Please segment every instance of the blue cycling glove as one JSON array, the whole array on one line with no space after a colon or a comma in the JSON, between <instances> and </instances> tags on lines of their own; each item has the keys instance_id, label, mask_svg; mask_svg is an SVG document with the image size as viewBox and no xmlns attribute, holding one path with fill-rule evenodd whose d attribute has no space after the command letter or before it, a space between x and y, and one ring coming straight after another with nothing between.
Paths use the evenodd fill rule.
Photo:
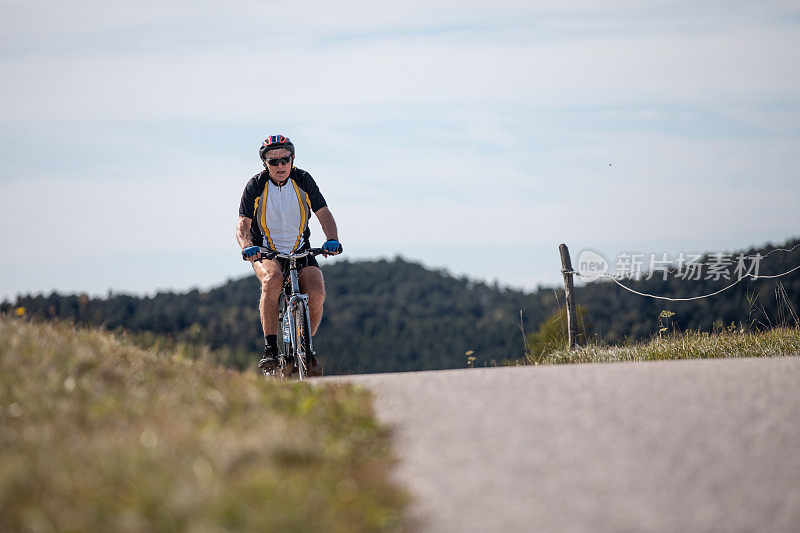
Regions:
<instances>
[{"instance_id":1,"label":"blue cycling glove","mask_svg":"<svg viewBox=\"0 0 800 533\"><path fill-rule=\"evenodd\" d=\"M336 255L342 253L343 249L342 245L338 241L334 239L330 239L322 245L322 249L324 253L332 255Z\"/></svg>"},{"instance_id":2,"label":"blue cycling glove","mask_svg":"<svg viewBox=\"0 0 800 533\"><path fill-rule=\"evenodd\" d=\"M243 259L247 260L247 259L256 255L260 252L260 250L259 246L249 246L251 247L247 247L242 250L242 255Z\"/></svg>"}]
</instances>

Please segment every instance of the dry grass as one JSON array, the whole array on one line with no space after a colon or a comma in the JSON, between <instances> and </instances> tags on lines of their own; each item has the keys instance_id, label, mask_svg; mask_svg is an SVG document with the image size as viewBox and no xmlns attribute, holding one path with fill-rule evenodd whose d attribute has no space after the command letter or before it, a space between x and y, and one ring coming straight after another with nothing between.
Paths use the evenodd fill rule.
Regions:
<instances>
[{"instance_id":1,"label":"dry grass","mask_svg":"<svg viewBox=\"0 0 800 533\"><path fill-rule=\"evenodd\" d=\"M657 337L647 342L610 347L597 344L582 346L572 351L564 349L548 353L534 360L530 358L528 363L541 364L555 364L688 359L744 357L770 357L800 355L800 328L776 328L767 331L753 332L739 331L732 329L712 333L702 332L675 333Z\"/></svg>"},{"instance_id":2,"label":"dry grass","mask_svg":"<svg viewBox=\"0 0 800 533\"><path fill-rule=\"evenodd\" d=\"M242 373L136 348L100 331L78 330L64 324L35 324L20 319L0 318L0 531L367 531L402 530L409 527L402 517L408 498L387 479L392 463L389 432L374 421L369 392L342 383L318 386L296 383L267 383L254 373Z\"/></svg>"}]
</instances>

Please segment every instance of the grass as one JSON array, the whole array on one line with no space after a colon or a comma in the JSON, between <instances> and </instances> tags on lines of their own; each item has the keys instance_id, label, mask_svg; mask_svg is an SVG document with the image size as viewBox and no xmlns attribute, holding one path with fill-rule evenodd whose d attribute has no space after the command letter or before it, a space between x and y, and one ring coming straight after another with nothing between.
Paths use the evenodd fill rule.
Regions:
<instances>
[{"instance_id":1,"label":"grass","mask_svg":"<svg viewBox=\"0 0 800 533\"><path fill-rule=\"evenodd\" d=\"M75 329L68 324L39 324L16 318L0 317L0 531L397 531L411 528L403 516L409 499L388 477L393 464L389 431L374 420L369 392L351 385L266 382L253 372L242 373L178 356L140 349L100 330Z\"/></svg>"},{"instance_id":2,"label":"grass","mask_svg":"<svg viewBox=\"0 0 800 533\"><path fill-rule=\"evenodd\" d=\"M571 351L565 349L555 350L537 357L528 356L526 361L519 361L524 364L556 364L694 359L744 357L771 357L800 355L800 328L776 328L764 331L756 331L750 332L732 328L712 333L702 332L689 332L661 335L646 342L616 346L606 346L596 343L581 346Z\"/></svg>"}]
</instances>

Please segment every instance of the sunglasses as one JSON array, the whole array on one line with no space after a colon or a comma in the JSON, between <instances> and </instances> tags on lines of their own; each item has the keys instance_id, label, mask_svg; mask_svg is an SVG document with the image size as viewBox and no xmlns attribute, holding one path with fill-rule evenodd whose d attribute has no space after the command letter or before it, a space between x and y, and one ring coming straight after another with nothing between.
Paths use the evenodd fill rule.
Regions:
<instances>
[{"instance_id":1,"label":"sunglasses","mask_svg":"<svg viewBox=\"0 0 800 533\"><path fill-rule=\"evenodd\" d=\"M266 162L271 166L277 166L290 163L291 159L291 156L284 156L286 157L267 159Z\"/></svg>"}]
</instances>

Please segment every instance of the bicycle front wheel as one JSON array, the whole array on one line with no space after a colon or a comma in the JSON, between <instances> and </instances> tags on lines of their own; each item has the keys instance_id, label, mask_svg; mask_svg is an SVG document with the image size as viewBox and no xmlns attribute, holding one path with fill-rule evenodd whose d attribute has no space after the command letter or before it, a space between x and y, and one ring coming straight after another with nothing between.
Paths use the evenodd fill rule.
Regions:
<instances>
[{"instance_id":1,"label":"bicycle front wheel","mask_svg":"<svg viewBox=\"0 0 800 533\"><path fill-rule=\"evenodd\" d=\"M310 344L310 326L308 316L308 310L304 302L300 300L297 304L294 311L295 333L295 344L297 348L297 360L299 379L305 379L308 374L308 368L307 363L311 353Z\"/></svg>"},{"instance_id":2,"label":"bicycle front wheel","mask_svg":"<svg viewBox=\"0 0 800 533\"><path fill-rule=\"evenodd\" d=\"M294 346L291 340L292 336L291 330L289 326L289 318L286 299L282 294L279 303L278 345L281 353L281 363L276 372L277 377L282 380L290 378L296 358L296 354ZM288 337L289 341L285 341Z\"/></svg>"}]
</instances>

